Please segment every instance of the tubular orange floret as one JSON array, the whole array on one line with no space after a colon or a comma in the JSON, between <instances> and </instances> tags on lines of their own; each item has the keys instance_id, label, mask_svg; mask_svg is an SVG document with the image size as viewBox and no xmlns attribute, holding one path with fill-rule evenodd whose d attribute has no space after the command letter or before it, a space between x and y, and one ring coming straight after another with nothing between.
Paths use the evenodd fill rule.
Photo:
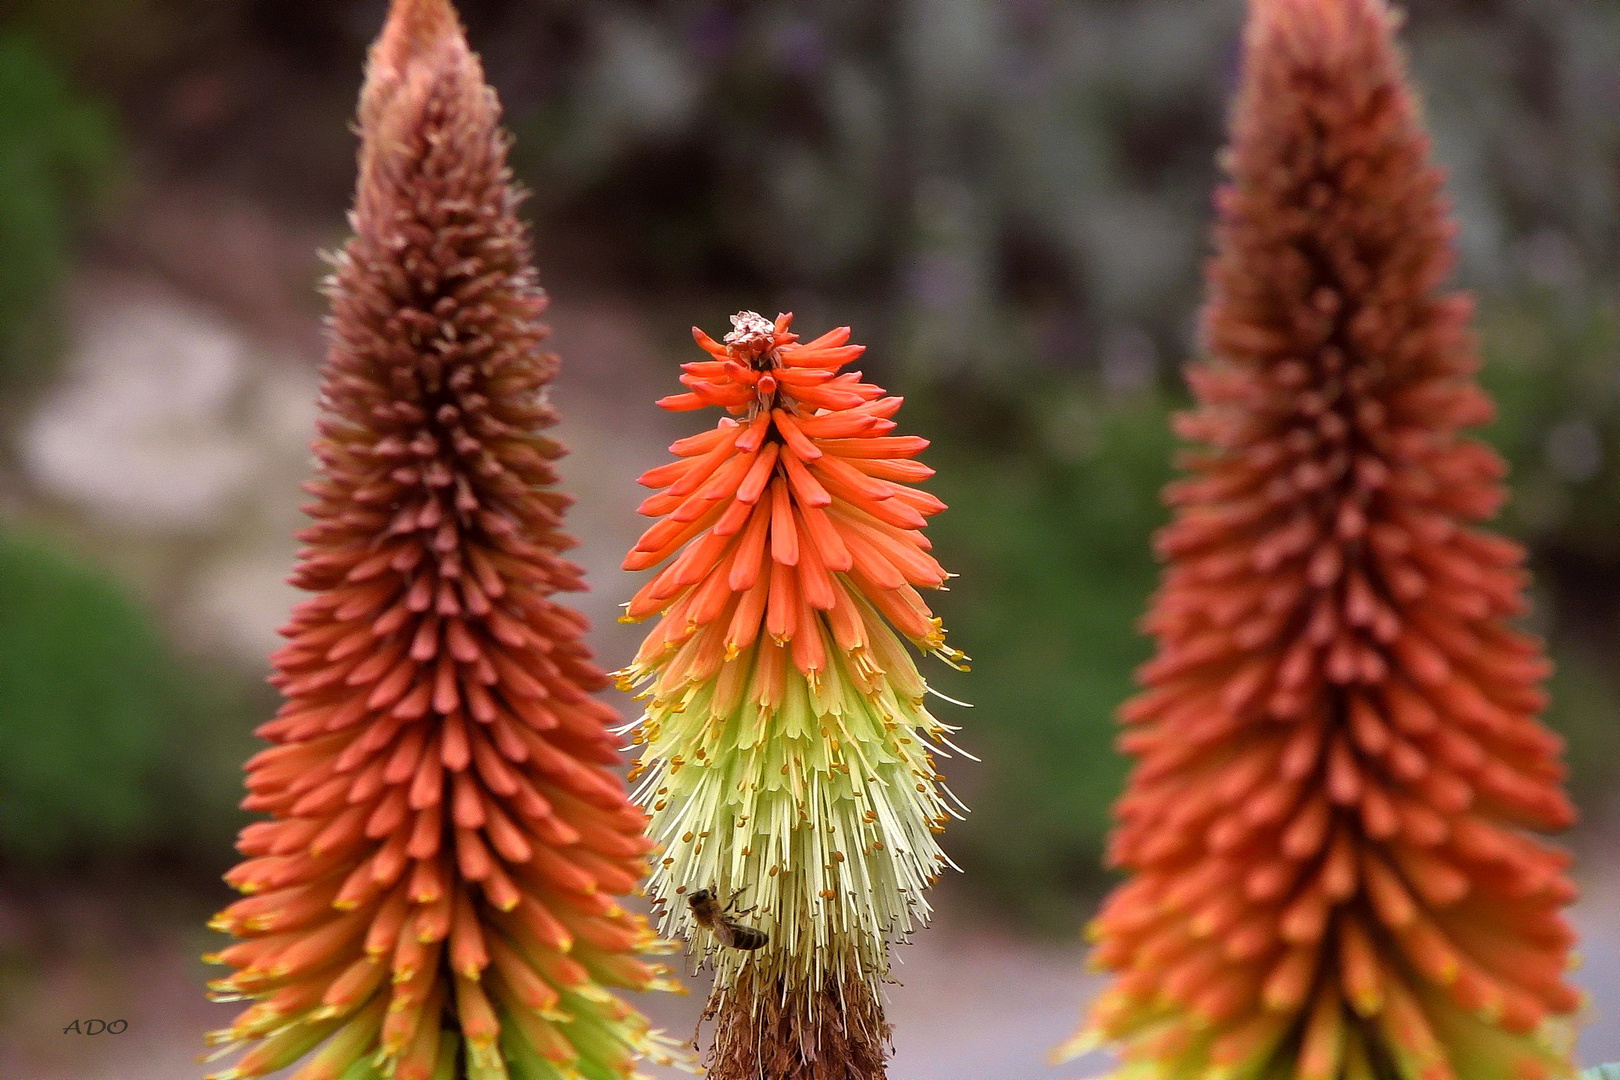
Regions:
<instances>
[{"instance_id":1,"label":"tubular orange floret","mask_svg":"<svg viewBox=\"0 0 1620 1080\"><path fill-rule=\"evenodd\" d=\"M1450 229L1383 0L1252 0L1242 85L1232 119L1229 182L1221 191L1203 334L1210 360L1188 372L1198 408L1178 421L1178 434L1207 446L1166 494L1176 514L1156 544L1168 567L1146 620L1159 654L1138 672L1145 690L1122 709L1123 747L1139 759L1117 811L1109 858L1132 874L1094 921L1095 962L1121 974L1065 1053L1116 1041L1133 1064L1116 1075L1262 1076L1285 1080L1509 1080L1571 1076L1569 1023L1579 997L1564 981L1571 935L1559 912L1572 896L1563 858L1518 830L1568 825L1558 741L1537 723L1547 668L1537 644L1509 628L1523 609L1522 551L1474 528L1502 503L1500 463L1460 431L1489 417L1466 328L1468 305L1439 291L1451 265ZM862 533L854 565L875 582L925 573Z\"/></svg>"},{"instance_id":2,"label":"tubular orange floret","mask_svg":"<svg viewBox=\"0 0 1620 1080\"><path fill-rule=\"evenodd\" d=\"M681 550L680 572L646 586L628 610L632 618L657 613L653 606L713 578L732 548L725 538L742 533L727 573L733 591L751 590L769 535L768 559L788 571L776 587L783 596L814 597L813 605L830 611L833 592L853 587L841 574L851 566L851 536L866 533L865 552L886 551L882 566L904 565L922 586L937 587L945 581L920 532L922 514L944 509L936 498L868 471L886 464L909 479L927 478L903 465L928 445L925 439L886 436L891 427L868 412L883 396L879 387L854 381L845 384L850 402L830 408L806 401L803 375L827 376L865 349L828 344L847 340L849 328L839 328L810 345L798 345L787 314L773 324L749 311L733 317L734 330L721 346L694 327L699 346L728 363L686 365L685 384L715 399L731 401L741 389L749 394L725 407L743 422L725 419L712 431L680 440L670 448L683 459L647 471L640 482L664 493L647 499L642 510L665 518L644 532L624 569L648 569ZM931 617L924 604L919 618L907 618L908 635L921 647L932 648L933 634L923 629ZM768 505L771 519L741 509L726 530L714 524L738 503ZM781 611L773 633L782 642L792 641L798 623ZM710 603L696 612L701 627L719 616L720 605ZM759 389L758 372L774 373L778 384L771 394ZM818 559L801 565L800 549L814 542ZM888 531L851 524L867 519ZM906 583L894 570L892 589ZM887 582L892 575L885 571L872 580Z\"/></svg>"},{"instance_id":3,"label":"tubular orange floret","mask_svg":"<svg viewBox=\"0 0 1620 1080\"><path fill-rule=\"evenodd\" d=\"M653 944L646 922L611 903L645 873L644 821L613 772L612 711L587 696L607 684L581 641L586 622L554 595L584 587L567 559L555 462L565 451L542 433L556 421L542 394L558 361L542 350L545 295L536 283L495 102L447 0L395 0L362 91L360 175L352 238L337 262L311 517L293 584L314 594L293 612L272 678L287 702L261 733L273 743L247 763L248 806L271 816L242 830L243 861L225 877L246 894L211 924L244 939L211 957L235 969L214 991L257 999L218 1040L255 1042L224 1078L262 1076L314 1051L298 1080L422 1080L454 1074L480 1080L508 1076L500 1054L503 1017L552 1009L566 992L575 1021L556 1036L593 1076L628 1076L628 1047L655 1048L644 1021L579 969L560 967L551 956L588 932L616 986L665 986L622 965ZM730 429L688 445L698 455L737 442ZM671 480L693 491L705 479L686 471Z\"/></svg>"}]
</instances>

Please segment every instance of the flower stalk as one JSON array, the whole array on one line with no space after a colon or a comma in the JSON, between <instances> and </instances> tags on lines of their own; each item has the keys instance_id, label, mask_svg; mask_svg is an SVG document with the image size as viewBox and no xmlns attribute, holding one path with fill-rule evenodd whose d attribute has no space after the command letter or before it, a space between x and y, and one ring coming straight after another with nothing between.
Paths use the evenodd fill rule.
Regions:
<instances>
[{"instance_id":1,"label":"flower stalk","mask_svg":"<svg viewBox=\"0 0 1620 1080\"><path fill-rule=\"evenodd\" d=\"M1113 1042L1123 1051L1118 1080L1551 1080L1571 1076L1571 1018L1581 999L1565 980L1573 936L1560 911L1574 897L1565 855L1528 835L1571 824L1558 738L1538 723L1548 666L1539 644L1512 625L1525 609L1521 547L1477 528L1503 501L1501 461L1461 430L1489 420L1464 298L1441 289L1453 263L1447 215L1383 0L1252 0L1203 325L1208 360L1188 373L1198 407L1179 421L1178 433L1202 445L1166 493L1175 517L1158 541L1168 567L1146 621L1159 653L1140 673L1146 689L1123 708L1123 747L1139 759L1118 808L1110 860L1130 873L1091 926L1097 964L1118 974L1062 1057Z\"/></svg>"},{"instance_id":2,"label":"flower stalk","mask_svg":"<svg viewBox=\"0 0 1620 1080\"><path fill-rule=\"evenodd\" d=\"M584 587L567 550L555 462L565 451L543 433L556 419L544 395L558 359L542 350L545 296L536 281L495 100L447 0L396 0L370 58L359 108L361 144L353 237L335 261L330 331L305 542L292 583L314 594L295 608L272 677L286 701L259 733L273 744L248 762L245 808L269 815L244 829L237 845L245 858L226 878L245 895L210 924L240 939L210 958L234 970L210 985L217 998L253 1003L210 1041L245 1053L211 1080L246 1080L303 1062L293 1080L614 1080L630 1075L638 1056L669 1060L643 1018L612 991L671 987L663 969L636 958L656 944L648 924L616 903L646 874L645 820L615 776L614 710L589 696L608 682L582 641L586 621L554 596Z\"/></svg>"},{"instance_id":3,"label":"flower stalk","mask_svg":"<svg viewBox=\"0 0 1620 1080\"><path fill-rule=\"evenodd\" d=\"M881 1005L890 944L928 916L924 891L947 861L935 839L951 814L936 763L952 731L924 708L926 686L901 638L955 666L964 661L916 590L942 587L948 576L930 554L921 528L944 504L910 485L933 474L915 458L927 440L891 434L900 400L841 368L861 354L845 327L800 343L787 314L772 321L744 311L721 343L693 328L707 359L684 365L686 392L659 402L673 411L718 406L728 413L715 428L675 442L676 461L649 471L640 482L656 490L640 511L661 520L647 531L623 565L633 571L667 564L627 603L626 621L661 616L621 680L648 702L633 739L646 748L635 767L636 797L651 813L650 833L665 849L648 886L668 935L684 937L717 971L707 1015L717 1020L709 1072L722 1080L760 1077L853 1080L882 1076L888 1030ZM769 936L757 951L729 947L695 922L688 898L702 889L752 909L746 921Z\"/></svg>"}]
</instances>

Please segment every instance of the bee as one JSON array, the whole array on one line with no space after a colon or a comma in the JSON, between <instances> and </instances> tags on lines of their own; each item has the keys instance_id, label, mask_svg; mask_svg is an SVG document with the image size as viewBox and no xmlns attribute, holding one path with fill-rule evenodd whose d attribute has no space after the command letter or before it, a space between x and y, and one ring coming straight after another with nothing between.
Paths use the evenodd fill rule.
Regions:
<instances>
[{"instance_id":1,"label":"bee","mask_svg":"<svg viewBox=\"0 0 1620 1080\"><path fill-rule=\"evenodd\" d=\"M757 950L768 943L769 937L765 931L739 923L738 918L753 912L755 908L735 910L736 901L742 890L734 893L723 909L714 890L702 889L690 895L688 901L693 916L699 924L711 930L722 945L742 950Z\"/></svg>"}]
</instances>

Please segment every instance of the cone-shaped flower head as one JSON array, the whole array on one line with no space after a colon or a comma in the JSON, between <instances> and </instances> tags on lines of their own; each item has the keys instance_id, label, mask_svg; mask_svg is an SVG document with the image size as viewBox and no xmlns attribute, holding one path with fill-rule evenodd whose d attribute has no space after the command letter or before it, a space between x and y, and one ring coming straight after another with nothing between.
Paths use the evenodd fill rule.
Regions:
<instances>
[{"instance_id":1,"label":"cone-shaped flower head","mask_svg":"<svg viewBox=\"0 0 1620 1080\"><path fill-rule=\"evenodd\" d=\"M948 730L922 706L926 687L898 634L954 664L961 661L916 589L946 582L920 529L944 504L908 485L933 473L913 458L928 444L921 438L890 435L901 400L839 368L861 354L845 327L800 344L785 314L774 322L745 311L721 344L693 329L709 359L684 365L687 392L659 403L677 411L717 405L731 413L713 429L673 444L679 460L645 473L640 482L659 491L640 510L657 518L626 561L625 569L647 569L675 556L630 602L626 619L663 615L623 678L651 699L634 739L646 745L637 797L652 811L651 835L666 847L648 889L664 910L663 931L688 938L716 966L714 1077L852 1079L882 1076L886 1034L879 987L888 970L887 944L928 914L922 894L945 860L934 839L947 819L934 757ZM694 922L687 898L705 888L751 912L739 920L770 936L755 952L729 947Z\"/></svg>"},{"instance_id":2,"label":"cone-shaped flower head","mask_svg":"<svg viewBox=\"0 0 1620 1080\"><path fill-rule=\"evenodd\" d=\"M1563 980L1571 937L1559 911L1573 897L1564 857L1521 832L1570 824L1557 738L1537 723L1547 665L1537 644L1510 626L1524 610L1520 548L1474 528L1502 502L1500 460L1459 430L1488 419L1463 297L1439 291L1451 265L1449 225L1382 0L1254 0L1218 223L1204 330L1210 362L1190 372L1198 405L1179 432L1206 445L1166 494L1176 516L1159 541L1169 565L1146 622L1160 647L1141 673L1147 689L1125 707L1123 746L1140 759L1118 808L1111 859L1132 874L1096 918L1097 962L1120 973L1066 1052L1118 1040L1127 1060L1116 1076L1214 1080L1535 1080L1569 1075L1566 1021L1578 997Z\"/></svg>"},{"instance_id":3,"label":"cone-shaped flower head","mask_svg":"<svg viewBox=\"0 0 1620 1080\"><path fill-rule=\"evenodd\" d=\"M275 744L247 764L248 808L271 816L243 830L238 847L247 858L226 877L245 894L213 923L242 939L214 957L236 970L211 986L221 997L257 999L215 1042L255 1044L218 1078L263 1076L315 1050L295 1080L622 1078L650 1042L645 1021L606 988L661 986L660 971L635 959L652 932L612 899L633 890L645 870L644 818L614 776L613 710L587 696L606 682L581 642L585 620L552 596L581 588L579 568L558 554L573 543L559 528L568 497L556 490L559 446L539 433L555 420L543 394L557 359L540 351L543 306L507 167L496 102L446 0L399 0L373 53L361 106L360 182L351 241L336 263L330 345L315 452L321 466L294 584L315 594L296 608L274 662L285 705L259 733Z\"/></svg>"}]
</instances>

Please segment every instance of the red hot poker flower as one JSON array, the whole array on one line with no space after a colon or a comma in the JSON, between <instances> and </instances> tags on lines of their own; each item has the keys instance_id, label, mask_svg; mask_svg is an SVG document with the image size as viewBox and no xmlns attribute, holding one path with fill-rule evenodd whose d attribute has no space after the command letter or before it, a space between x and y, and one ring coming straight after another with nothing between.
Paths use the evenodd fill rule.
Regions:
<instances>
[{"instance_id":1,"label":"red hot poker flower","mask_svg":"<svg viewBox=\"0 0 1620 1080\"><path fill-rule=\"evenodd\" d=\"M684 365L688 392L660 402L672 410L717 405L732 413L712 429L674 444L679 460L647 472L641 483L660 491L642 504L641 513L658 518L626 560L625 569L648 569L670 560L628 604L627 620L663 615L623 677L626 688L644 686L649 703L634 738L645 746L638 797L653 813L649 832L667 848L648 885L669 932L686 937L714 962L717 975L708 1013L717 1019L710 1075L725 1080L870 1080L883 1074L885 1025L881 1003L890 943L928 914L924 892L945 860L934 838L948 818L933 757L949 731L922 706L926 685L897 633L954 664L961 660L917 591L946 582L921 528L944 504L911 486L933 474L915 458L927 441L892 434L900 400L841 368L861 354L844 327L802 344L784 314L774 322L744 311L722 344L693 330L710 359ZM703 890L745 898L749 924L767 937L756 951L731 948L695 924L686 899Z\"/></svg>"},{"instance_id":2,"label":"red hot poker flower","mask_svg":"<svg viewBox=\"0 0 1620 1080\"><path fill-rule=\"evenodd\" d=\"M1579 998L1564 980L1572 937L1559 911L1573 896L1564 857L1521 831L1567 827L1574 815L1560 785L1559 740L1537 723L1548 666L1537 643L1510 625L1524 611L1520 547L1472 527L1501 504L1501 462L1459 429L1488 420L1463 298L1438 291L1452 264L1446 215L1382 0L1254 0L1218 223L1204 331L1211 361L1189 373L1199 408L1180 422L1180 434L1208 445L1166 494L1176 514L1158 544L1169 565L1146 622L1160 649L1141 674L1147 690L1125 706L1123 746L1140 759L1118 808L1111 859L1132 874L1095 920L1096 961L1120 974L1066 1054L1118 1040L1128 1061L1116 1076L1299 1080L1543 1080L1570 1075L1568 1020Z\"/></svg>"},{"instance_id":3,"label":"red hot poker flower","mask_svg":"<svg viewBox=\"0 0 1620 1080\"><path fill-rule=\"evenodd\" d=\"M544 295L536 283L494 98L446 0L397 0L371 58L361 104L360 179L351 239L332 279L331 342L314 451L321 465L294 584L315 594L296 608L274 662L285 705L259 733L274 744L248 763L246 808L271 816L243 830L238 846L246 858L226 878L246 895L212 924L242 939L213 957L235 971L211 986L220 997L256 1002L211 1040L249 1049L216 1080L264 1076L314 1052L294 1080L484 1080L555 1076L625 1077L652 1042L645 1021L607 989L663 986L659 970L634 958L653 942L645 923L615 903L646 873L644 820L614 775L613 710L588 696L606 683L581 640L586 622L553 594L583 588L560 523L569 499L556 488L559 445L539 433L556 419L543 394L558 361L542 351Z\"/></svg>"}]
</instances>

